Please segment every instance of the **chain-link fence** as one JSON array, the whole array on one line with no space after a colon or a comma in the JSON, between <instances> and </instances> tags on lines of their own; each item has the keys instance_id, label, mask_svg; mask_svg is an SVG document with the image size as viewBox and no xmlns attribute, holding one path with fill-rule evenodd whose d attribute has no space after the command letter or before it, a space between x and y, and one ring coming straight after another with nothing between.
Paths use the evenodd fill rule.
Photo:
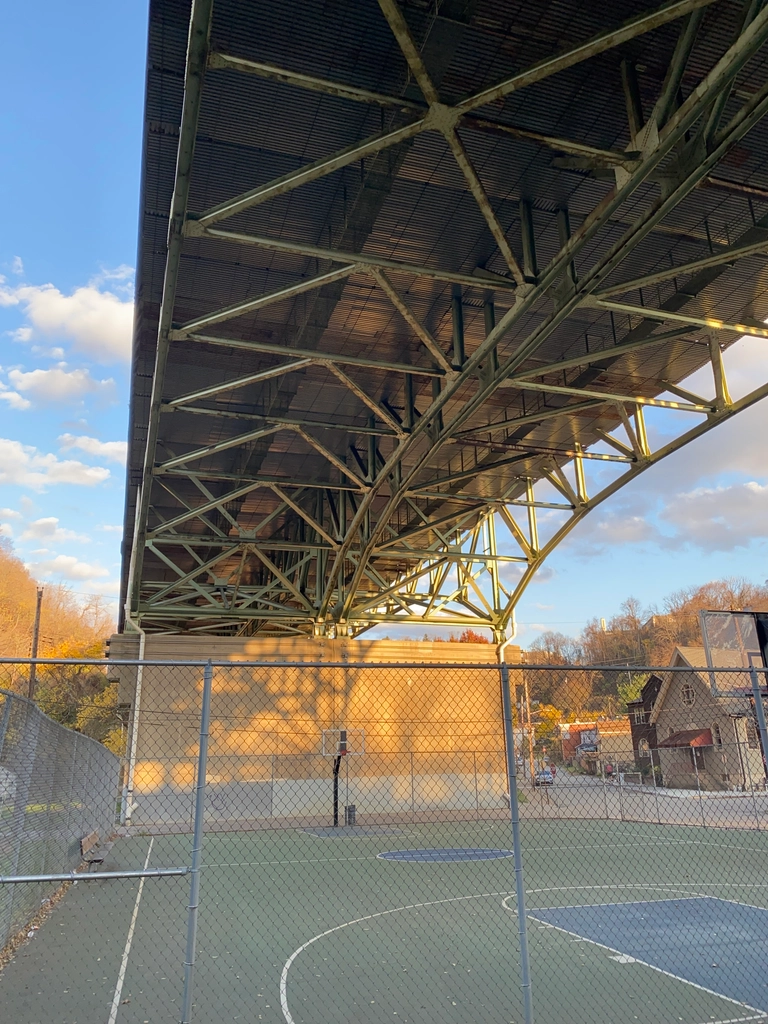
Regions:
<instances>
[{"instance_id":1,"label":"chain-link fence","mask_svg":"<svg viewBox=\"0 0 768 1024\"><path fill-rule=\"evenodd\" d=\"M42 713L33 702L17 694L0 689L0 876L37 876L73 870L82 860L81 840L95 833L108 840L114 828L120 760L100 743L56 723ZM4 947L54 893L58 885L54 882L4 886L0 892L0 948Z\"/></svg>"},{"instance_id":2,"label":"chain-link fence","mask_svg":"<svg viewBox=\"0 0 768 1024\"><path fill-rule=\"evenodd\" d=\"M695 1023L768 1019L768 820L762 675L731 670L420 664L116 661L88 667L102 675L102 720L81 712L100 697L92 692L59 714L122 744L120 773L111 754L92 782L94 791L108 793L109 823L71 819L65 830L71 844L93 830L118 837L95 872L82 876L0 974L0 1002L8 1019L122 1022L256 1020L280 1022L487 1021L622 1024L643 1020ZM39 905L39 882L1 885L0 892L34 890ZM30 818L42 800L29 794L16 800ZM52 872L54 861L39 860L32 873ZM76 668L58 666L59 680Z\"/></svg>"}]
</instances>

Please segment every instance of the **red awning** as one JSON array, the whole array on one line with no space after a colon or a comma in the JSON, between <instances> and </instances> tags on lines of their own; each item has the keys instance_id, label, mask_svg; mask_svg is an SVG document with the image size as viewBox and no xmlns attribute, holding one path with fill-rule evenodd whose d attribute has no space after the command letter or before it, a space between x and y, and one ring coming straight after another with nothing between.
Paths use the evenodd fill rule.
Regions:
<instances>
[{"instance_id":1,"label":"red awning","mask_svg":"<svg viewBox=\"0 0 768 1024\"><path fill-rule=\"evenodd\" d=\"M701 730L687 730L676 733L659 743L659 747L694 747L713 746L713 741L712 734L710 729L705 729Z\"/></svg>"}]
</instances>

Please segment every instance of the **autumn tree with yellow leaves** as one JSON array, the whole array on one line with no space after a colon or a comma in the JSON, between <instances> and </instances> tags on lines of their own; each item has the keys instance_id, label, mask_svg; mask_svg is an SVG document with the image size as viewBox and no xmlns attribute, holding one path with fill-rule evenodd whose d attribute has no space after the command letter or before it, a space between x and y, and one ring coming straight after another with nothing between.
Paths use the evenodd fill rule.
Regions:
<instances>
[{"instance_id":1,"label":"autumn tree with yellow leaves","mask_svg":"<svg viewBox=\"0 0 768 1024\"><path fill-rule=\"evenodd\" d=\"M123 744L123 726L118 713L117 685L109 683L103 670L97 666L59 664L38 666L34 697L42 711L58 722L103 742L111 750L120 754ZM46 584L42 604L38 653L41 658L76 659L98 659L104 657L106 640L113 631L115 623L102 597L94 596L81 601L66 586ZM26 658L30 656L38 584L8 544L0 544L0 656L8 658ZM27 695L29 680L29 667L25 665L4 665L0 671L0 687Z\"/></svg>"}]
</instances>

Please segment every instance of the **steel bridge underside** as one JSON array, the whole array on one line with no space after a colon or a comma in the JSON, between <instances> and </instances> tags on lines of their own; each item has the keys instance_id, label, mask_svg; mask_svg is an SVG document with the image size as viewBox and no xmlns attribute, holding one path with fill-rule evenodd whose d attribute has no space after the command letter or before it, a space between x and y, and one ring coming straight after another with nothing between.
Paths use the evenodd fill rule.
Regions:
<instances>
[{"instance_id":1,"label":"steel bridge underside","mask_svg":"<svg viewBox=\"0 0 768 1024\"><path fill-rule=\"evenodd\" d=\"M502 636L523 591L548 554L587 513L648 467L767 394L765 381L735 401L728 392L722 351L745 334L767 339L768 167L768 10L757 0L675 0L654 8L636 0L442 0L362 0L358 3L151 0L123 588L128 620L148 631L257 635L355 635L380 622L485 627ZM697 370L702 386L681 386Z\"/></svg>"}]
</instances>

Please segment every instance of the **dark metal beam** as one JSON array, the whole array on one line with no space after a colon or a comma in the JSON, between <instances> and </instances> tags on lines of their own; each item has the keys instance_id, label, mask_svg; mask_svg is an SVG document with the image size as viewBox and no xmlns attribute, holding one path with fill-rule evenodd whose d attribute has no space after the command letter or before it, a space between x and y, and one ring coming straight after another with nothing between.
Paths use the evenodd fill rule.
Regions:
<instances>
[{"instance_id":1,"label":"dark metal beam","mask_svg":"<svg viewBox=\"0 0 768 1024\"><path fill-rule=\"evenodd\" d=\"M204 73L207 59L213 0L192 0L184 80L184 90L174 186L169 217L168 245L163 282L163 292L159 316L158 335L140 499L136 512L133 559L134 570L133 593L128 595L130 604L136 607L141 584L143 558L148 526L148 516L151 499L151 478L159 432L160 416L177 284L183 241L183 231L190 191L192 164L195 147Z\"/></svg>"}]
</instances>

